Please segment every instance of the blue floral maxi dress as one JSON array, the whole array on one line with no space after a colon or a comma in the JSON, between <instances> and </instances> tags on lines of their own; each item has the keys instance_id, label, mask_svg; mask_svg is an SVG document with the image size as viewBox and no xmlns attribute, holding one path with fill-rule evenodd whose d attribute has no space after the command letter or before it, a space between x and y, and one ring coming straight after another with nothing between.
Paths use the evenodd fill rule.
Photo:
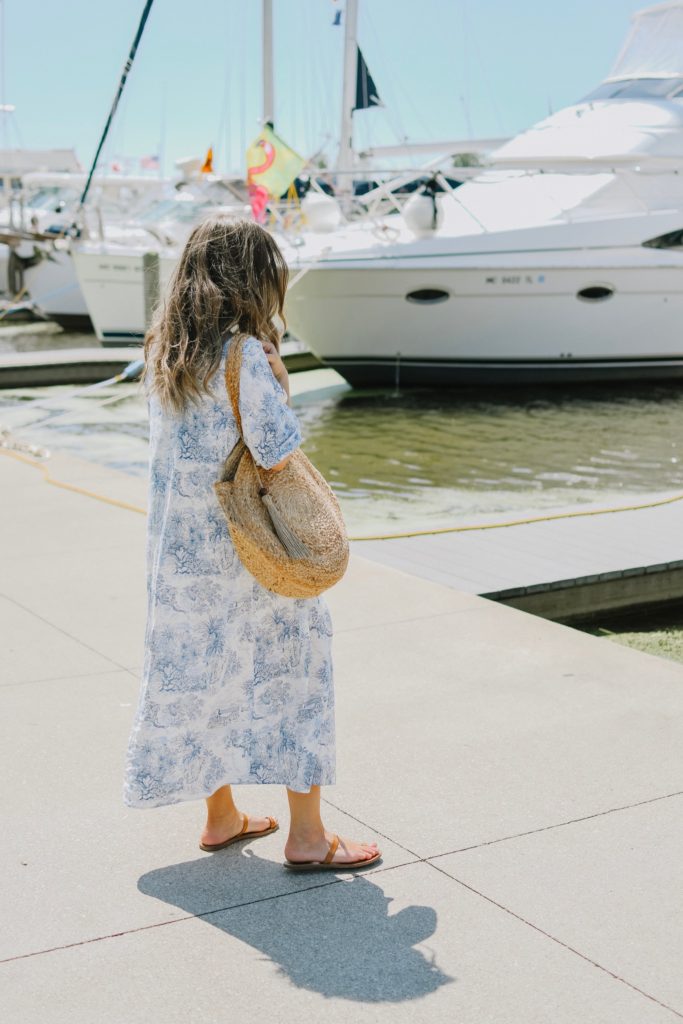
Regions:
<instances>
[{"instance_id":1,"label":"blue floral maxi dress","mask_svg":"<svg viewBox=\"0 0 683 1024\"><path fill-rule=\"evenodd\" d=\"M237 556L213 488L226 457L239 437L225 387L224 370L228 341L224 345L221 366L210 385L216 397L205 396L180 414L163 412L155 395L148 396L150 423L150 472L146 560L148 605L141 690L127 751L123 802L132 807L151 807L206 797L225 784L281 783L298 792L308 792L311 785L335 782L334 698L331 653L332 623L324 598L289 598L266 591L244 567ZM300 426L258 340L252 337L244 345L240 384L240 410L245 441L258 464L270 469L301 444Z\"/></svg>"}]
</instances>

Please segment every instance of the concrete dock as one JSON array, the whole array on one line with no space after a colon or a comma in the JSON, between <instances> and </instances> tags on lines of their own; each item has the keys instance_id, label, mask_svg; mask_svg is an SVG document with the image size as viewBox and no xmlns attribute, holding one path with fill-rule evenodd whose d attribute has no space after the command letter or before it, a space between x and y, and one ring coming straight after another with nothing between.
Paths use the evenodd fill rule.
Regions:
<instances>
[{"instance_id":1,"label":"concrete dock","mask_svg":"<svg viewBox=\"0 0 683 1024\"><path fill-rule=\"evenodd\" d=\"M47 483L33 465L0 452L3 668L0 684L4 808L0 882L2 901L0 1007L9 1024L221 1024L249 1020L376 1024L663 1024L683 1019L682 927L683 917L683 666L613 644L405 570L366 559L356 544L348 575L327 595L333 618L338 735L338 784L323 791L328 826L352 837L376 838L384 850L384 862L365 873L292 876L282 867L283 832L210 856L197 850L203 807L193 802L145 812L124 808L121 799L124 750L138 689L145 615L144 517L129 508L145 504L146 481L65 456L50 459L50 473L74 487L95 490L120 504L111 505ZM283 791L253 786L239 791L244 809L286 817Z\"/></svg>"}]
</instances>

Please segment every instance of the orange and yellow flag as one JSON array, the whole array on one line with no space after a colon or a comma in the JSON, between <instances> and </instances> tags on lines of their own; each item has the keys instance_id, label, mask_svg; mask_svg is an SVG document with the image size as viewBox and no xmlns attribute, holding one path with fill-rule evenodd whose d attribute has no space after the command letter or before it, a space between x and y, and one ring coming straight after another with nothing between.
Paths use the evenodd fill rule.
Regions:
<instances>
[{"instance_id":1,"label":"orange and yellow flag","mask_svg":"<svg viewBox=\"0 0 683 1024\"><path fill-rule=\"evenodd\" d=\"M203 164L201 168L200 173L204 174L208 174L213 173L213 148L209 147Z\"/></svg>"}]
</instances>

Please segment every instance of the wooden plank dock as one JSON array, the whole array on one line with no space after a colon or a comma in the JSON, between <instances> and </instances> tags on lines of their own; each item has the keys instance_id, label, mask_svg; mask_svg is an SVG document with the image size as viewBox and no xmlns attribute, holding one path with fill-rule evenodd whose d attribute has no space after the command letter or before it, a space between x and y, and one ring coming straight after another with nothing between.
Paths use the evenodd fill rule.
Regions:
<instances>
[{"instance_id":1,"label":"wooden plank dock","mask_svg":"<svg viewBox=\"0 0 683 1024\"><path fill-rule=\"evenodd\" d=\"M650 507L624 511L597 512L596 507L580 511L592 513L576 515L577 508L550 513L554 518L493 528L490 523L482 523L480 529L382 540L357 540L352 544L356 552L367 558L450 587L501 602L561 622L589 621L601 615L653 611L683 600L683 495L652 495Z\"/></svg>"}]
</instances>

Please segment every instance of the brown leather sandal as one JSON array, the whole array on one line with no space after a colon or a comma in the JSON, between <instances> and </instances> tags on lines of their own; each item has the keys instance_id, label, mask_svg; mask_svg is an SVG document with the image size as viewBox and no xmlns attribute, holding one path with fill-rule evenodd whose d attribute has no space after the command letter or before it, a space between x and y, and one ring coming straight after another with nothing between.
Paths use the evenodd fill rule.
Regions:
<instances>
[{"instance_id":1,"label":"brown leather sandal","mask_svg":"<svg viewBox=\"0 0 683 1024\"><path fill-rule=\"evenodd\" d=\"M199 843L200 849L206 852L216 852L223 849L236 842L244 840L249 840L265 836L277 830L279 827L277 820L269 816L268 817L270 824L268 828L259 831L247 832L249 820L248 815L243 813L243 822L241 831L237 834L221 843L215 844L209 844Z\"/></svg>"},{"instance_id":2,"label":"brown leather sandal","mask_svg":"<svg viewBox=\"0 0 683 1024\"><path fill-rule=\"evenodd\" d=\"M287 860L283 863L286 868L293 871L304 871L327 870L339 871L354 870L367 867L381 858L381 850L369 858L345 863L341 862L333 863L333 858L340 842L339 836L335 834L329 844L328 852L323 861L314 861L294 862Z\"/></svg>"}]
</instances>

